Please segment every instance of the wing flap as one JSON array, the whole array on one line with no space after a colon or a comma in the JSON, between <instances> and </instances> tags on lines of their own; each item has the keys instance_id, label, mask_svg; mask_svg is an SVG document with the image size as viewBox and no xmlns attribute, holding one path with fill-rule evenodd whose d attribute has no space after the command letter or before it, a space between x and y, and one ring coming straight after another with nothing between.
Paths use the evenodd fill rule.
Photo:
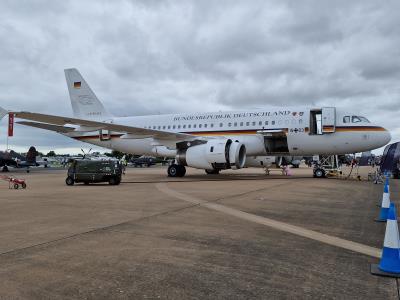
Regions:
<instances>
[{"instance_id":1,"label":"wing flap","mask_svg":"<svg viewBox=\"0 0 400 300\"><path fill-rule=\"evenodd\" d=\"M44 129L61 133L66 133L74 131L74 128L70 127L42 123L25 121L19 121L15 123L17 123L20 124L37 128Z\"/></svg>"}]
</instances>

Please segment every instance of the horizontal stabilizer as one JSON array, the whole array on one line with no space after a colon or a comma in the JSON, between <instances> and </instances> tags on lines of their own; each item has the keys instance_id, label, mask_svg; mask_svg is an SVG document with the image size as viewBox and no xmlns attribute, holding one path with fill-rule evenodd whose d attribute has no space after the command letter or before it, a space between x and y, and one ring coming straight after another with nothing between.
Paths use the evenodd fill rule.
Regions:
<instances>
[{"instance_id":1,"label":"horizontal stabilizer","mask_svg":"<svg viewBox=\"0 0 400 300\"><path fill-rule=\"evenodd\" d=\"M74 128L70 127L54 125L41 123L24 121L19 121L18 124L20 124L33 127L57 132L62 133L66 133L74 131Z\"/></svg>"}]
</instances>

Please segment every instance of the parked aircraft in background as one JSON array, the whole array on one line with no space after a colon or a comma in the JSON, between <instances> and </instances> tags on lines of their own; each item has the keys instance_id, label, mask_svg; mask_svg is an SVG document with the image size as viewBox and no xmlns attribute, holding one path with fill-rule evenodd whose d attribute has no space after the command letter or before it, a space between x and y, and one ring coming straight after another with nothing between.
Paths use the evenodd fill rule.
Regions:
<instances>
[{"instance_id":1,"label":"parked aircraft in background","mask_svg":"<svg viewBox=\"0 0 400 300\"><path fill-rule=\"evenodd\" d=\"M7 167L22 168L26 168L28 173L30 167L36 167L40 165L36 160L37 152L35 147L31 146L25 157L11 150L12 151L6 152L0 152L0 167L2 168L2 172L8 172L9 168Z\"/></svg>"},{"instance_id":2,"label":"parked aircraft in background","mask_svg":"<svg viewBox=\"0 0 400 300\"><path fill-rule=\"evenodd\" d=\"M385 145L391 140L390 132L377 124L371 123L368 119L354 111L347 111L332 107L318 107L272 108L253 110L201 113L194 112L178 114L126 117L114 117L108 112L76 69L67 69L65 72L74 118L19 111L7 111L0 108L0 117L9 113L18 118L28 120L17 123L57 132L71 138L99 146L132 154L175 158L175 162L168 169L168 176L184 176L186 171L185 166L201 169L205 169L207 173L217 173L221 170L230 169L239 169L253 164L253 157L264 156L266 162L275 161L275 156L301 156L319 154L341 154L368 151Z\"/></svg>"}]
</instances>

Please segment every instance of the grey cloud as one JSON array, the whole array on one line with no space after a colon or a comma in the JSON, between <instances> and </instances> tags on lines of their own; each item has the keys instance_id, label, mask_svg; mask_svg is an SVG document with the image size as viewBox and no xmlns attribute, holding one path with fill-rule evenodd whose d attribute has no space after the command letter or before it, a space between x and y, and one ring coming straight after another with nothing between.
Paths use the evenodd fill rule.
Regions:
<instances>
[{"instance_id":1,"label":"grey cloud","mask_svg":"<svg viewBox=\"0 0 400 300\"><path fill-rule=\"evenodd\" d=\"M400 17L400 1L352 1L216 1L64 1L37 0L33 1L3 1L0 13L0 105L7 108L36 111L64 115L72 115L63 72L64 68L77 67L110 111L116 115L134 115L260 107L267 105L335 105L364 114L399 134L400 126L394 120L399 111L400 96L399 81ZM18 136L12 139L15 146L25 146L30 143L49 148L53 145L58 147L81 148L80 143L35 129L17 126ZM4 130L6 121L1 121L0 144L4 144Z\"/></svg>"}]
</instances>

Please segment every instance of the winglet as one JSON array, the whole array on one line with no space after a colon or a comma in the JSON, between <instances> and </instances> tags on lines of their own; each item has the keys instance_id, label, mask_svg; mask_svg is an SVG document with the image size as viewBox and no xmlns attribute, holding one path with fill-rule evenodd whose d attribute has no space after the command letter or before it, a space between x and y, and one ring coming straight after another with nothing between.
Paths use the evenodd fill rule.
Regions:
<instances>
[{"instance_id":1,"label":"winglet","mask_svg":"<svg viewBox=\"0 0 400 300\"><path fill-rule=\"evenodd\" d=\"M0 108L0 120L2 120L8 113L9 112L1 107Z\"/></svg>"}]
</instances>

